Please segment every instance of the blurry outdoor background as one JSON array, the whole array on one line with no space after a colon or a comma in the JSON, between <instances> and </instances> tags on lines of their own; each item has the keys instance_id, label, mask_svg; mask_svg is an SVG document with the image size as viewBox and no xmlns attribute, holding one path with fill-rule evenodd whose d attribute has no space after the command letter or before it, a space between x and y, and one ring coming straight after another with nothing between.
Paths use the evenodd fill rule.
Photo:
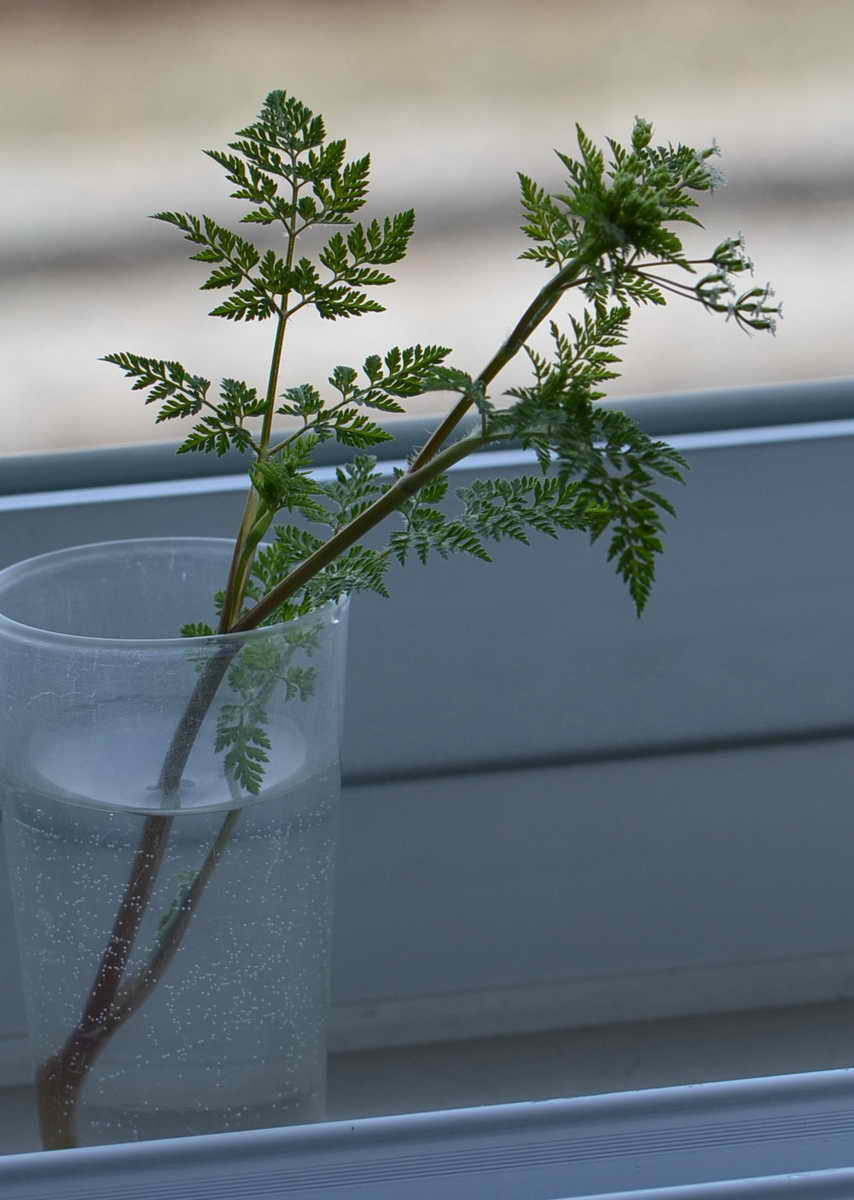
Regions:
<instances>
[{"instance_id":1,"label":"blurry outdoor background","mask_svg":"<svg viewBox=\"0 0 854 1200\"><path fill-rule=\"evenodd\" d=\"M199 152L206 147L224 148L235 129L253 119L267 91L282 86L325 116L329 135L347 137L349 154L373 153L373 190L367 217L414 205L418 220L410 255L392 271L400 283L374 292L389 312L334 324L303 313L291 330L282 386L326 378L332 366L416 341L452 344L455 364L476 373L546 277L540 266L516 259L522 249L515 172L521 169L555 191L563 180L553 147L573 152L576 119L595 137L627 138L635 113L653 120L659 140L721 145L728 184L705 205L707 235L689 240L696 250L742 229L761 284L771 279L786 310L777 337L747 336L688 302L636 315L617 395L852 374L851 311L854 238L854 2L850 0L404 0L264 0L122 3L106 0L0 0L0 453L181 437L178 423L159 425L116 368L97 361L107 351L126 350L180 360L194 373L265 383L272 324L238 325L204 316L222 294L198 292L205 268L185 260L193 249L176 230L145 218L160 208L209 213L231 224L241 215L219 168ZM447 398L433 395L411 402L411 412L445 407ZM501 377L506 386L525 377L521 361Z\"/></svg>"}]
</instances>

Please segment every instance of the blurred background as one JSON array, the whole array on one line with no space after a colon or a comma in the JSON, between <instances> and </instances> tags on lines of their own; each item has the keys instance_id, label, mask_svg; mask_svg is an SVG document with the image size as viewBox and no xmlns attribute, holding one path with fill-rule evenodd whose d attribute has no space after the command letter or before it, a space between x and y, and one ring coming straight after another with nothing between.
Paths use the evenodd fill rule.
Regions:
<instances>
[{"instance_id":1,"label":"blurred background","mask_svg":"<svg viewBox=\"0 0 854 1200\"><path fill-rule=\"evenodd\" d=\"M179 438L178 423L159 425L115 368L97 360L117 349L181 360L192 372L264 383L272 326L237 325L205 317L217 297L196 290L205 275L178 232L146 217L162 208L208 213L230 224L241 214L219 169L199 151L225 147L235 129L253 119L267 91L281 86L325 116L329 135L347 137L349 154L373 153L373 189L367 217L414 205L418 220L410 255L394 270L400 283L375 292L389 312L332 324L303 313L292 331L282 386L324 379L336 363L354 363L395 343L440 342L453 346L456 365L477 372L547 276L538 265L523 261L515 171L524 170L553 191L563 182L554 147L573 153L575 120L593 136L627 139L635 113L654 121L659 140L721 145L728 184L704 206L705 234L690 238L691 250L709 249L724 236L742 229L761 284L771 280L786 309L778 335L749 337L688 302L637 315L615 395L850 375L854 154L854 4L847 0L459 0L455 3L265 0L123 3L104 0L0 0L0 362L0 454ZM446 398L433 395L410 402L410 412L444 409ZM520 362L501 377L507 387L526 375Z\"/></svg>"}]
</instances>

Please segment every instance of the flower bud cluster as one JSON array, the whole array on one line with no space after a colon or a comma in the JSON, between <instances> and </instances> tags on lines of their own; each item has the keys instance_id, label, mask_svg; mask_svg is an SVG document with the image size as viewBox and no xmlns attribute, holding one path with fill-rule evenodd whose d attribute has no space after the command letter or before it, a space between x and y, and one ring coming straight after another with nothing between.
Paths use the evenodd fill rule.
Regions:
<instances>
[{"instance_id":1,"label":"flower bud cluster","mask_svg":"<svg viewBox=\"0 0 854 1200\"><path fill-rule=\"evenodd\" d=\"M776 331L777 319L782 319L782 303L774 304L769 302L775 294L770 285L753 287L737 296L733 281L725 270L718 270L699 281L695 288L697 298L708 310L726 314L726 320L734 319L741 328L768 331L773 335Z\"/></svg>"}]
</instances>

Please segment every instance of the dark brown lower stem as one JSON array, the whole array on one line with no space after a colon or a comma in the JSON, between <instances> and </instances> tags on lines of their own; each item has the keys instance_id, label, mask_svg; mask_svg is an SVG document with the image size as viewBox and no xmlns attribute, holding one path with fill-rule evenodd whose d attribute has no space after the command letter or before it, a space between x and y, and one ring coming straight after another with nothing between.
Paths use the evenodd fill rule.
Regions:
<instances>
[{"instance_id":1,"label":"dark brown lower stem","mask_svg":"<svg viewBox=\"0 0 854 1200\"><path fill-rule=\"evenodd\" d=\"M72 1148L77 1145L75 1121L80 1091L96 1059L114 1034L142 1005L154 989L177 951L209 879L230 839L239 817L239 810L232 810L226 817L216 839L180 908L160 935L157 946L143 967L139 968L129 982L120 987L101 987L101 975L97 978L81 1020L69 1036L61 1050L43 1063L36 1072L36 1089L41 1136L44 1149ZM95 994L103 995L108 990L112 992L107 1007L100 1010L94 1024L90 1015ZM150 832L150 823L168 819L154 817L147 820L142 842Z\"/></svg>"},{"instance_id":2,"label":"dark brown lower stem","mask_svg":"<svg viewBox=\"0 0 854 1200\"><path fill-rule=\"evenodd\" d=\"M66 1148L74 1145L74 1118L77 1096L87 1073L106 1038L119 987L165 852L172 825L172 817L151 816L147 818L133 860L130 874L80 1020L68 1037L62 1049L43 1063L36 1071L36 1090L42 1141L45 1149Z\"/></svg>"},{"instance_id":3,"label":"dark brown lower stem","mask_svg":"<svg viewBox=\"0 0 854 1200\"><path fill-rule=\"evenodd\" d=\"M47 1150L75 1148L78 1144L75 1129L75 1120L78 1096L87 1075L106 1039L99 1037L88 1037L78 1028L67 1040L62 1050L45 1061L36 1072L36 1093L40 1130L43 1148Z\"/></svg>"},{"instance_id":4,"label":"dark brown lower stem","mask_svg":"<svg viewBox=\"0 0 854 1200\"><path fill-rule=\"evenodd\" d=\"M41 1135L44 1149L70 1148L76 1145L75 1120L79 1093L96 1057L119 1027L141 1006L174 956L209 877L231 835L238 813L229 813L179 912L163 933L148 963L138 971L129 985L121 986L127 965L162 864L174 817L153 815L146 818L128 879L80 1019L60 1050L36 1068L35 1082ZM207 711L240 645L225 645L200 676L170 745L161 771L160 790L166 800L178 790L186 763Z\"/></svg>"}]
</instances>

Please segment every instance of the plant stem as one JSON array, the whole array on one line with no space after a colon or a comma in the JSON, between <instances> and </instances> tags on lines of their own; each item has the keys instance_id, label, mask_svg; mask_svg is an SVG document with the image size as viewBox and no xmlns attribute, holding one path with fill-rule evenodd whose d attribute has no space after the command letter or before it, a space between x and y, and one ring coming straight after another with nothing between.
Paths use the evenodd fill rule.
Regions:
<instances>
[{"instance_id":1,"label":"plant stem","mask_svg":"<svg viewBox=\"0 0 854 1200\"><path fill-rule=\"evenodd\" d=\"M98 1056L118 1029L139 1009L156 986L177 951L209 879L231 837L240 814L240 809L230 811L179 909L161 935L154 951L126 985L118 986L162 860L174 817L147 817L134 862L139 887L133 893L128 886L119 908L116 924L135 919L135 928L120 941L121 965L112 960L111 948L117 944L115 928L80 1020L60 1050L44 1062L37 1071L36 1086L41 1137L44 1149L66 1149L77 1145L74 1125L79 1092Z\"/></svg>"},{"instance_id":2,"label":"plant stem","mask_svg":"<svg viewBox=\"0 0 854 1200\"><path fill-rule=\"evenodd\" d=\"M511 333L477 377L475 383L487 386L520 350L567 289L577 284L584 271L591 267L603 252L595 245L584 255L570 261L543 287L522 315ZM411 469L414 471L424 466L434 455L470 408L472 401L464 395L437 428L413 461Z\"/></svg>"},{"instance_id":3,"label":"plant stem","mask_svg":"<svg viewBox=\"0 0 854 1200\"><path fill-rule=\"evenodd\" d=\"M173 817L149 816L145 822L126 886L80 1020L60 1050L39 1067L35 1078L42 1139L45 1149L61 1149L75 1145L73 1123L77 1097L87 1073L111 1031L110 1017L126 966L161 865L171 831Z\"/></svg>"},{"instance_id":4,"label":"plant stem","mask_svg":"<svg viewBox=\"0 0 854 1200\"><path fill-rule=\"evenodd\" d=\"M80 1090L95 1060L112 1035L147 999L176 953L209 878L231 836L240 812L237 808L228 814L210 851L176 917L170 921L149 961L122 987L122 979L163 859L174 817L147 816L107 947L79 1022L61 1048L38 1068L35 1081L44 1148L65 1148L75 1145L74 1121ZM249 542L259 517L260 499L254 487L250 490L232 560L219 632L240 633L257 627L292 595L422 487L458 461L499 439L473 433L442 450L442 446L473 403L464 396L431 436L406 473L363 512L309 556L251 610L238 617L257 539ZM199 677L166 754L158 783L165 803L178 792L185 766L207 712L240 645L224 644ZM486 386L516 354L569 287L577 283L601 252L596 247L566 265L541 289L476 381ZM264 421L259 448L262 456L268 452L274 405L287 322L285 292L279 318L269 374ZM288 264L292 263L294 236L289 243Z\"/></svg>"},{"instance_id":5,"label":"plant stem","mask_svg":"<svg viewBox=\"0 0 854 1200\"><path fill-rule=\"evenodd\" d=\"M60 1050L45 1061L36 1071L36 1094L43 1148L60 1149L76 1146L74 1123L80 1090L98 1055L112 1036L147 999L175 955L210 876L231 837L241 810L229 811L215 841L178 912L161 935L154 953L127 984L121 982L161 866L175 817L154 815L145 819L129 877L114 920L112 931L80 1018ZM178 791L187 760L206 714L233 658L240 649L239 643L221 645L216 656L208 662L188 702L165 757L158 783L165 801Z\"/></svg>"},{"instance_id":6,"label":"plant stem","mask_svg":"<svg viewBox=\"0 0 854 1200\"><path fill-rule=\"evenodd\" d=\"M473 401L464 395L437 428L413 461L408 471L369 507L301 563L254 607L234 622L232 631L242 632L258 625L323 569L434 477L458 461L496 439L471 434L442 452L441 447L469 410ZM565 291L576 284L603 252L595 244L585 253L567 263L540 291L521 316L512 331L474 381L486 387L523 347L531 335L553 309Z\"/></svg>"},{"instance_id":7,"label":"plant stem","mask_svg":"<svg viewBox=\"0 0 854 1200\"><path fill-rule=\"evenodd\" d=\"M260 498L254 487L250 486L236 540L226 584L223 605L218 630L219 634L227 631L239 606L239 598L245 590L245 578L241 586L243 548L248 534L256 519L260 503Z\"/></svg>"},{"instance_id":8,"label":"plant stem","mask_svg":"<svg viewBox=\"0 0 854 1200\"><path fill-rule=\"evenodd\" d=\"M165 756L158 783L164 801L177 793L186 764L204 719L232 661L241 648L238 642L222 644L215 655L206 665L197 682L173 736Z\"/></svg>"},{"instance_id":9,"label":"plant stem","mask_svg":"<svg viewBox=\"0 0 854 1200\"><path fill-rule=\"evenodd\" d=\"M260 497L252 484L248 494L231 562L219 627L219 633L228 632L241 609L259 535L254 545L247 545L250 534L259 516ZM258 460L267 456L271 435L276 395L287 326L290 315L287 306L290 290L282 292L265 398L265 406L258 450ZM292 185L291 202L293 215L290 224L285 223L288 241L286 259L286 270L292 270L298 232L296 228L297 216L296 206L299 194L299 186L295 181ZM295 160L292 156L292 165L295 171Z\"/></svg>"},{"instance_id":10,"label":"plant stem","mask_svg":"<svg viewBox=\"0 0 854 1200\"><path fill-rule=\"evenodd\" d=\"M210 877L230 840L240 816L241 809L233 809L226 816L211 849L206 857L178 911L161 934L156 947L145 965L139 968L128 982L121 988L116 997L110 1032L114 1031L139 1009L156 985L175 955Z\"/></svg>"},{"instance_id":11,"label":"plant stem","mask_svg":"<svg viewBox=\"0 0 854 1200\"><path fill-rule=\"evenodd\" d=\"M473 434L447 448L417 470L411 469L401 477L371 505L303 561L281 582L262 598L257 605L241 616L232 627L231 632L245 632L259 625L312 578L427 483L455 463L496 440Z\"/></svg>"},{"instance_id":12,"label":"plant stem","mask_svg":"<svg viewBox=\"0 0 854 1200\"><path fill-rule=\"evenodd\" d=\"M495 440L473 435L456 443L440 455L439 450L472 406L472 401L464 395L437 428L417 455L406 473L369 507L301 563L254 607L229 626L234 632L241 632L257 626L320 571L398 507L406 499L449 466ZM594 244L588 251L567 263L540 291L521 316L511 332L474 381L486 387L523 347L531 335L555 306L563 293L578 282L601 255L602 249Z\"/></svg>"}]
</instances>

